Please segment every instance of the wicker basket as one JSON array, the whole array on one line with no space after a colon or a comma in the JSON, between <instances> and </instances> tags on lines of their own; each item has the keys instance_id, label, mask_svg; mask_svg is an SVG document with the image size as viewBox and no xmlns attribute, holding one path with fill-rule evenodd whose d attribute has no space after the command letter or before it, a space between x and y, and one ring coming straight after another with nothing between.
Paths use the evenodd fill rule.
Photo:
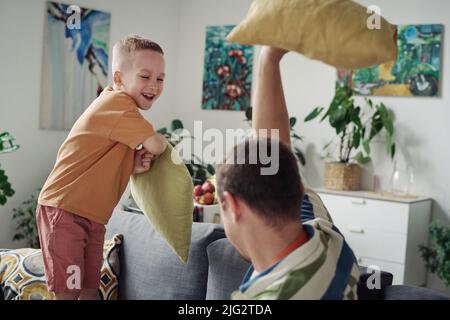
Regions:
<instances>
[{"instance_id":1,"label":"wicker basket","mask_svg":"<svg viewBox=\"0 0 450 320\"><path fill-rule=\"evenodd\" d=\"M329 162L325 164L324 184L325 188L337 190L360 190L361 167L357 164L346 164L338 162Z\"/></svg>"}]
</instances>

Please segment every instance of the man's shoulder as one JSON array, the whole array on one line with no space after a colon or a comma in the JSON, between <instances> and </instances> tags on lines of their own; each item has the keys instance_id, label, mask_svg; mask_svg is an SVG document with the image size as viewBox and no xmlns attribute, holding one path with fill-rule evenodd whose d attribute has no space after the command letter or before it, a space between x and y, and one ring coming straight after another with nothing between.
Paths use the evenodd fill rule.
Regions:
<instances>
[{"instance_id":1,"label":"man's shoulder","mask_svg":"<svg viewBox=\"0 0 450 320\"><path fill-rule=\"evenodd\" d=\"M327 209L321 199L319 195L313 190L309 188L305 188L301 211L301 217L303 222L313 219L317 218L321 218L328 221L332 223L332 219Z\"/></svg>"}]
</instances>

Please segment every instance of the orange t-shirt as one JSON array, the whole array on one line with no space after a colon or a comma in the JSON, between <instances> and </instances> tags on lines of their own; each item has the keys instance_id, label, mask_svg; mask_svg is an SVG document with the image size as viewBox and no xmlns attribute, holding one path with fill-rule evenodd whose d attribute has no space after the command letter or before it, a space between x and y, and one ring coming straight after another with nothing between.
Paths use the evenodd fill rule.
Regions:
<instances>
[{"instance_id":1,"label":"orange t-shirt","mask_svg":"<svg viewBox=\"0 0 450 320\"><path fill-rule=\"evenodd\" d=\"M122 91L108 87L101 94L84 112L76 122L58 152L55 165L40 193L37 203L62 209L102 224L106 224L111 216L113 210L119 201L127 185L133 170L135 148L146 139L155 134L153 127L140 113L136 104L132 98Z\"/></svg>"}]
</instances>

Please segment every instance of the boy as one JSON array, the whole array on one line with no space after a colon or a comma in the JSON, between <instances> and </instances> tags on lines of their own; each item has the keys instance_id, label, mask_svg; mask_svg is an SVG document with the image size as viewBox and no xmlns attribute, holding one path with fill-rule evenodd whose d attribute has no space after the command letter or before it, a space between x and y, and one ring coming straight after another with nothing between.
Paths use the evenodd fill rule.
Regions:
<instances>
[{"instance_id":1,"label":"boy","mask_svg":"<svg viewBox=\"0 0 450 320\"><path fill-rule=\"evenodd\" d=\"M332 222L331 218L319 197L314 192L303 187L295 157L290 149L289 119L282 86L279 64L286 51L274 48L263 47L259 61L259 71L254 100L253 127L258 135L259 129L265 129L270 133L271 129L279 129L278 154L278 172L273 175L261 175L261 169L267 166L258 151L257 162L248 162L251 157L250 151L265 146L269 149L262 154L274 155L270 138L262 136L238 144L223 165L219 166L217 177L217 186L223 224L228 238L241 255L252 263L239 289L231 295L233 299L356 299L359 271L354 254ZM236 164L236 155L245 155L246 164Z\"/></svg>"},{"instance_id":2,"label":"boy","mask_svg":"<svg viewBox=\"0 0 450 320\"><path fill-rule=\"evenodd\" d=\"M157 43L133 34L121 40L114 45L112 60L113 88L107 87L84 112L76 122L58 152L55 165L40 193L36 215L48 289L55 293L55 299L98 299L100 272L103 259L103 246L106 224L126 187L131 174L141 173L150 169L150 161L165 151L166 145L165 138L156 133L150 123L144 119L138 109L149 110L162 93L165 74L165 63L162 49ZM141 143L143 147L140 151L135 150Z\"/></svg>"}]
</instances>

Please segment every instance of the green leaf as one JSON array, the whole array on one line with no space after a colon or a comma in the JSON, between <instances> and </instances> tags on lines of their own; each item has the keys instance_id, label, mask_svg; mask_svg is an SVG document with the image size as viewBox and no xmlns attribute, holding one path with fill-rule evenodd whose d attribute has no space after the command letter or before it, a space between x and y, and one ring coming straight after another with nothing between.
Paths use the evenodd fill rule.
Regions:
<instances>
[{"instance_id":1,"label":"green leaf","mask_svg":"<svg viewBox=\"0 0 450 320\"><path fill-rule=\"evenodd\" d=\"M347 113L345 109L341 108L329 114L329 121L332 127L336 128L344 126L348 125L347 124L347 122L345 120Z\"/></svg>"},{"instance_id":2,"label":"green leaf","mask_svg":"<svg viewBox=\"0 0 450 320\"><path fill-rule=\"evenodd\" d=\"M345 122L341 122L336 128L336 134L338 135L342 133L343 133L347 126Z\"/></svg>"},{"instance_id":3,"label":"green leaf","mask_svg":"<svg viewBox=\"0 0 450 320\"><path fill-rule=\"evenodd\" d=\"M394 130L393 126L393 122L391 116L390 116L388 111L386 109L386 112L383 112L381 113L381 117L382 123L389 135L393 135Z\"/></svg>"},{"instance_id":4,"label":"green leaf","mask_svg":"<svg viewBox=\"0 0 450 320\"><path fill-rule=\"evenodd\" d=\"M370 155L371 151L370 142L367 140L363 140L363 147L367 155Z\"/></svg>"},{"instance_id":5,"label":"green leaf","mask_svg":"<svg viewBox=\"0 0 450 320\"><path fill-rule=\"evenodd\" d=\"M167 133L167 128L163 127L163 128L157 130L157 132L163 135Z\"/></svg>"},{"instance_id":6,"label":"green leaf","mask_svg":"<svg viewBox=\"0 0 450 320\"><path fill-rule=\"evenodd\" d=\"M298 120L294 117L291 117L290 120L289 118L290 126L292 129L295 125L297 121Z\"/></svg>"},{"instance_id":7,"label":"green leaf","mask_svg":"<svg viewBox=\"0 0 450 320\"><path fill-rule=\"evenodd\" d=\"M388 155L391 151L392 143L392 136L388 133L386 136L386 148Z\"/></svg>"},{"instance_id":8,"label":"green leaf","mask_svg":"<svg viewBox=\"0 0 450 320\"><path fill-rule=\"evenodd\" d=\"M357 153L353 158L353 159L362 164L366 164L366 163L370 162L371 158L369 157L365 157L361 151Z\"/></svg>"},{"instance_id":9,"label":"green leaf","mask_svg":"<svg viewBox=\"0 0 450 320\"><path fill-rule=\"evenodd\" d=\"M334 140L333 139L327 143L322 149L323 150L327 149L333 142Z\"/></svg>"},{"instance_id":10,"label":"green leaf","mask_svg":"<svg viewBox=\"0 0 450 320\"><path fill-rule=\"evenodd\" d=\"M212 175L216 174L215 173L215 169L213 165L209 164L208 163L207 168L208 173L210 173Z\"/></svg>"},{"instance_id":11,"label":"green leaf","mask_svg":"<svg viewBox=\"0 0 450 320\"><path fill-rule=\"evenodd\" d=\"M299 139L297 140L303 141L303 137L301 137L294 133L292 133L292 138Z\"/></svg>"},{"instance_id":12,"label":"green leaf","mask_svg":"<svg viewBox=\"0 0 450 320\"><path fill-rule=\"evenodd\" d=\"M303 166L306 164L306 160L304 155L302 151L297 147L292 148L294 149L294 153L297 157L300 162Z\"/></svg>"},{"instance_id":13,"label":"green leaf","mask_svg":"<svg viewBox=\"0 0 450 320\"><path fill-rule=\"evenodd\" d=\"M252 119L252 107L250 107L245 111L245 115L248 121L251 121Z\"/></svg>"},{"instance_id":14,"label":"green leaf","mask_svg":"<svg viewBox=\"0 0 450 320\"><path fill-rule=\"evenodd\" d=\"M312 120L316 118L324 109L323 107L317 107L306 117L305 117L304 121L307 122Z\"/></svg>"},{"instance_id":15,"label":"green leaf","mask_svg":"<svg viewBox=\"0 0 450 320\"><path fill-rule=\"evenodd\" d=\"M362 125L360 115L361 108L360 107L356 107L358 108L353 109L353 111L351 115L351 119L350 119L358 128L362 128Z\"/></svg>"},{"instance_id":16,"label":"green leaf","mask_svg":"<svg viewBox=\"0 0 450 320\"><path fill-rule=\"evenodd\" d=\"M353 136L352 140L352 144L355 149L357 149L359 147L361 139L360 132L357 128L354 128Z\"/></svg>"},{"instance_id":17,"label":"green leaf","mask_svg":"<svg viewBox=\"0 0 450 320\"><path fill-rule=\"evenodd\" d=\"M369 138L369 140L371 140L380 132L383 127L383 124L381 119L381 115L379 111L377 111L372 117L371 124L371 128Z\"/></svg>"},{"instance_id":18,"label":"green leaf","mask_svg":"<svg viewBox=\"0 0 450 320\"><path fill-rule=\"evenodd\" d=\"M391 151L390 156L391 154L391 159L393 159L395 155L396 151L396 146L397 145L393 144L391 146Z\"/></svg>"},{"instance_id":19,"label":"green leaf","mask_svg":"<svg viewBox=\"0 0 450 320\"><path fill-rule=\"evenodd\" d=\"M171 130L174 131L179 130L177 129L182 129L184 128L183 123L178 119L176 119L171 122Z\"/></svg>"}]
</instances>

